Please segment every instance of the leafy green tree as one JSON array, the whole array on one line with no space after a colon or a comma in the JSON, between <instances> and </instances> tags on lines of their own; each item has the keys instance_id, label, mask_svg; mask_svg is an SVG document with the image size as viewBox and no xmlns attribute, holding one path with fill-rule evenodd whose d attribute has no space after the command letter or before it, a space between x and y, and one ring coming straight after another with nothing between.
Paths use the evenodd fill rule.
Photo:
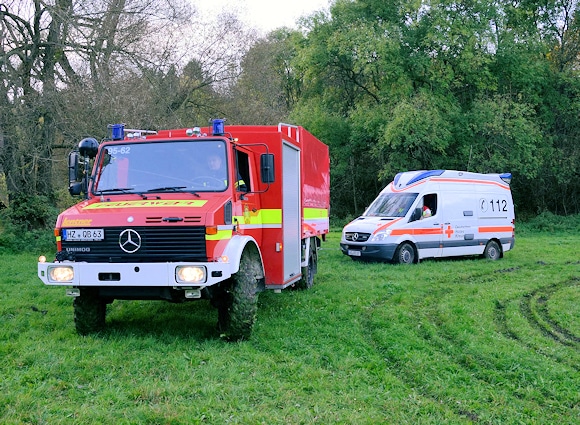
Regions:
<instances>
[{"instance_id":1,"label":"leafy green tree","mask_svg":"<svg viewBox=\"0 0 580 425\"><path fill-rule=\"evenodd\" d=\"M352 1L337 0L331 8L330 16L317 16L312 19L310 31L298 47L296 57L304 71L303 91L296 110L318 105L324 116L339 116L344 122L343 142L340 147L331 144L331 149L342 149L346 154L332 154L336 162L333 177L343 190L350 182L364 193L344 200L341 210L358 215L372 185L360 181L384 184L398 172L410 169L454 168L485 172L512 172L514 193L520 211L534 212L549 208L569 213L579 211L576 171L579 167L577 150L578 106L576 81L580 48L577 19L578 5L576 1L551 0L493 1L476 0L465 2L447 0L399 1L358 0ZM562 188L568 196L565 200L556 200L556 195ZM366 173L355 174L352 169L364 169ZM541 195L531 197L530 190Z\"/></svg>"},{"instance_id":2,"label":"leafy green tree","mask_svg":"<svg viewBox=\"0 0 580 425\"><path fill-rule=\"evenodd\" d=\"M296 51L294 46L299 44L303 36L298 32L282 28L272 32L262 39L258 40L251 46L241 62L241 73L232 86L228 95L229 101L226 107L226 116L233 118L238 124L275 124L287 120L289 112L300 95L302 78L298 67L291 65Z\"/></svg>"},{"instance_id":3,"label":"leafy green tree","mask_svg":"<svg viewBox=\"0 0 580 425\"><path fill-rule=\"evenodd\" d=\"M414 169L450 168L452 159L448 157L449 148L453 145L454 135L456 127L454 123L458 116L458 108L453 99L445 99L425 90L419 92L410 99L404 99L395 105L388 119L383 136L377 143L377 152L381 151L388 156L388 161L381 170L381 174L387 183L395 174L401 170Z\"/></svg>"}]
</instances>

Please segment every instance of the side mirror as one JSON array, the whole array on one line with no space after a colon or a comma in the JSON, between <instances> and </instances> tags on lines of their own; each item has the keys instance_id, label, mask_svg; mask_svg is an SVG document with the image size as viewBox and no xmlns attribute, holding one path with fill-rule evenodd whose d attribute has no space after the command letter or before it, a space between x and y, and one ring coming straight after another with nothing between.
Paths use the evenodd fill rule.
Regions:
<instances>
[{"instance_id":1,"label":"side mirror","mask_svg":"<svg viewBox=\"0 0 580 425\"><path fill-rule=\"evenodd\" d=\"M422 215L422 209L420 208L415 208L415 209L412 214L411 217L410 221L416 221L421 219Z\"/></svg>"},{"instance_id":2,"label":"side mirror","mask_svg":"<svg viewBox=\"0 0 580 425\"><path fill-rule=\"evenodd\" d=\"M260 163L261 179L263 183L272 183L275 181L274 158L274 154L262 154L260 158Z\"/></svg>"},{"instance_id":3,"label":"side mirror","mask_svg":"<svg viewBox=\"0 0 580 425\"><path fill-rule=\"evenodd\" d=\"M77 182L69 185L69 194L72 196L77 196L81 194L83 186L83 183L81 182Z\"/></svg>"},{"instance_id":4,"label":"side mirror","mask_svg":"<svg viewBox=\"0 0 580 425\"><path fill-rule=\"evenodd\" d=\"M78 181L79 173L79 151L72 151L69 153L68 160L69 185L72 185L73 183Z\"/></svg>"}]
</instances>

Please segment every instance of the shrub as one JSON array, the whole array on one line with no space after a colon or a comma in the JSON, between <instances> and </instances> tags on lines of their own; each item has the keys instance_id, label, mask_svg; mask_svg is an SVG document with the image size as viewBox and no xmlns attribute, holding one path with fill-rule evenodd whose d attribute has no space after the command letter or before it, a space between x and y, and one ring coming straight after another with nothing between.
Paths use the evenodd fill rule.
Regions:
<instances>
[{"instance_id":1,"label":"shrub","mask_svg":"<svg viewBox=\"0 0 580 425\"><path fill-rule=\"evenodd\" d=\"M13 224L26 230L45 229L53 224L57 214L57 210L46 196L36 195L28 195L18 194L11 200L8 212L10 220Z\"/></svg>"},{"instance_id":2,"label":"shrub","mask_svg":"<svg viewBox=\"0 0 580 425\"><path fill-rule=\"evenodd\" d=\"M20 195L12 199L9 207L0 211L0 253L6 252L11 253L26 251L32 252L40 250L54 249L54 238L52 230L58 213L56 208L51 205L47 197L39 196L26 196Z\"/></svg>"},{"instance_id":3,"label":"shrub","mask_svg":"<svg viewBox=\"0 0 580 425\"><path fill-rule=\"evenodd\" d=\"M556 215L550 212L546 211L519 226L516 221L516 230L521 230L524 232L530 231L531 232L576 232L580 231L580 215L568 216L564 216Z\"/></svg>"}]
</instances>

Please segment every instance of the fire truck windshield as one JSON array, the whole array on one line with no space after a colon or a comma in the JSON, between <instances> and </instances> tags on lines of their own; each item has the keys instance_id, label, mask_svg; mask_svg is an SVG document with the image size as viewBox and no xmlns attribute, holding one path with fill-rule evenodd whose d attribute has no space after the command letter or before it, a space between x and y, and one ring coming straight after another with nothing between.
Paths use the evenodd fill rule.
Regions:
<instances>
[{"instance_id":1,"label":"fire truck windshield","mask_svg":"<svg viewBox=\"0 0 580 425\"><path fill-rule=\"evenodd\" d=\"M228 185L226 146L223 141L202 141L188 140L186 141L118 143L104 146L97 158L96 172L92 189L93 194L117 194L155 192L181 192L224 191Z\"/></svg>"},{"instance_id":2,"label":"fire truck windshield","mask_svg":"<svg viewBox=\"0 0 580 425\"><path fill-rule=\"evenodd\" d=\"M370 206L364 214L364 216L391 217L404 217L417 197L418 193L386 193L379 196Z\"/></svg>"}]
</instances>

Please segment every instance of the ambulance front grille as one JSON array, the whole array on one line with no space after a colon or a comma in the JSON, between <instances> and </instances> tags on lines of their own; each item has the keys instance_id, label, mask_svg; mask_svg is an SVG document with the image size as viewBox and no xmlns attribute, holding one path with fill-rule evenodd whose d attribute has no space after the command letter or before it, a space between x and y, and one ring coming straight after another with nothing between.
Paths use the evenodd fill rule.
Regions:
<instances>
[{"instance_id":1,"label":"ambulance front grille","mask_svg":"<svg viewBox=\"0 0 580 425\"><path fill-rule=\"evenodd\" d=\"M68 253L70 259L77 261L96 262L166 262L189 261L207 261L205 238L205 226L165 226L163 227L113 227L104 229L105 238L101 241L86 241L82 242L62 241L62 249ZM132 242L140 243L139 247L133 243L122 249L120 241L121 233L128 229L135 231L138 235L132 234Z\"/></svg>"},{"instance_id":2,"label":"ambulance front grille","mask_svg":"<svg viewBox=\"0 0 580 425\"><path fill-rule=\"evenodd\" d=\"M346 232L348 233L345 233L345 239L350 242L365 242L370 238L371 234L369 233L350 232Z\"/></svg>"}]
</instances>

